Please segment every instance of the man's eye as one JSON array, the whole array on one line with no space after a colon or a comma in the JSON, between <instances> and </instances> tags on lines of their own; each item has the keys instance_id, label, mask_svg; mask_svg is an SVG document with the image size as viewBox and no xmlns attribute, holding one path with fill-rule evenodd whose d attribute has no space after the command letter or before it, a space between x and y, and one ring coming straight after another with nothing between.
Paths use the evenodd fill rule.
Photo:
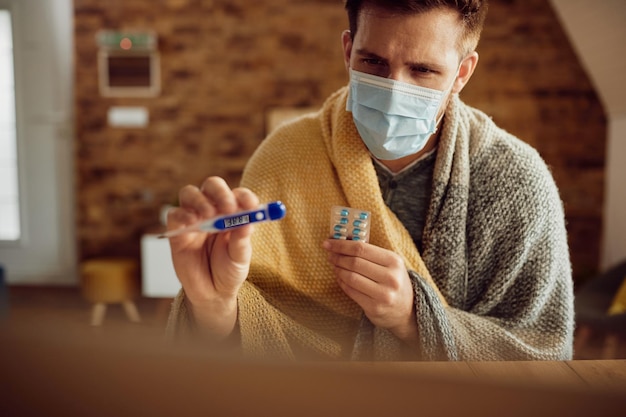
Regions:
<instances>
[{"instance_id":1,"label":"man's eye","mask_svg":"<svg viewBox=\"0 0 626 417\"><path fill-rule=\"evenodd\" d=\"M364 60L363 58L363 63L373 66L379 66L384 65L384 62L382 60L373 58L365 58Z\"/></svg>"},{"instance_id":2,"label":"man's eye","mask_svg":"<svg viewBox=\"0 0 626 417\"><path fill-rule=\"evenodd\" d=\"M429 73L433 72L432 70L426 67L420 66L418 67L414 67L413 70L414 72L425 73Z\"/></svg>"}]
</instances>

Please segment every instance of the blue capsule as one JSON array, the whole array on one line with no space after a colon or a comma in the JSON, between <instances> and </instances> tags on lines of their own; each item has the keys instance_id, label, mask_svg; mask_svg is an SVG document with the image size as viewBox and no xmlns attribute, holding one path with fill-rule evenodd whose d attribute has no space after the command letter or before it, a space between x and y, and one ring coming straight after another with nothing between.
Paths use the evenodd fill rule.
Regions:
<instances>
[{"instance_id":1,"label":"blue capsule","mask_svg":"<svg viewBox=\"0 0 626 417\"><path fill-rule=\"evenodd\" d=\"M369 237L370 219L370 213L362 210L339 206L334 206L331 211L331 218L330 235L336 239L362 241L367 242Z\"/></svg>"}]
</instances>

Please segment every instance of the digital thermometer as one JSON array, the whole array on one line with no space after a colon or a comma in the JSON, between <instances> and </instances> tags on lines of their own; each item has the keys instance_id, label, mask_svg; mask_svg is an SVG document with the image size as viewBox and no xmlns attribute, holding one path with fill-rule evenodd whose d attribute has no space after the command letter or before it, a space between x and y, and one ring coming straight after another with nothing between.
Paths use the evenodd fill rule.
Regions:
<instances>
[{"instance_id":1,"label":"digital thermometer","mask_svg":"<svg viewBox=\"0 0 626 417\"><path fill-rule=\"evenodd\" d=\"M210 233L217 233L224 232L253 223L278 220L282 219L286 213L286 207L281 201L277 201L264 204L253 210L243 211L227 215L223 215L199 222L193 225L179 229L169 231L160 235L159 238L168 238L195 231Z\"/></svg>"}]
</instances>

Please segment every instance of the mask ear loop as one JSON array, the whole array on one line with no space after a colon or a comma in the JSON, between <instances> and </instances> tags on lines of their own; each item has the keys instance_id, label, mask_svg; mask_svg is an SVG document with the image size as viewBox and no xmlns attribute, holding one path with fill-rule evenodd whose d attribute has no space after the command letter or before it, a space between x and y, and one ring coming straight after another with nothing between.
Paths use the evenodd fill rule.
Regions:
<instances>
[{"instance_id":1,"label":"mask ear loop","mask_svg":"<svg viewBox=\"0 0 626 417\"><path fill-rule=\"evenodd\" d=\"M453 87L460 72L460 68L462 63L462 61L460 62L452 82L448 88L445 91L444 97L450 94ZM435 130L433 134L437 132L439 128L439 126L446 112L444 110L441 115L437 120L435 126Z\"/></svg>"}]
</instances>

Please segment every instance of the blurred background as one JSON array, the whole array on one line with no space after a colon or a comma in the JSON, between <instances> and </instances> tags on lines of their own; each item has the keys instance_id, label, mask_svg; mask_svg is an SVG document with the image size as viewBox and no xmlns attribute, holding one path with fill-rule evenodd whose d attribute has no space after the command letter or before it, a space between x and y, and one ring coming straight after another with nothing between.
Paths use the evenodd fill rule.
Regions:
<instances>
[{"instance_id":1,"label":"blurred background","mask_svg":"<svg viewBox=\"0 0 626 417\"><path fill-rule=\"evenodd\" d=\"M161 328L168 301L176 291L176 280L162 260L168 250L148 239L161 228L160 219L164 208L176 203L178 190L186 184L200 184L208 175L220 175L235 187L249 157L279 118L321 106L328 95L347 83L339 35L348 25L342 0L109 0L0 0L0 261L5 297L2 305L20 311L44 308L84 311L76 323L88 323L92 300L82 292L85 265L98 260L125 260L137 267L126 273L138 277L140 287L130 292L143 319ZM620 0L490 0L490 9L479 48L479 67L460 98L491 115L497 124L537 148L551 169L563 198L576 288L626 258L626 165L619 160L626 155L626 58L624 54L626 3Z\"/></svg>"}]
</instances>

